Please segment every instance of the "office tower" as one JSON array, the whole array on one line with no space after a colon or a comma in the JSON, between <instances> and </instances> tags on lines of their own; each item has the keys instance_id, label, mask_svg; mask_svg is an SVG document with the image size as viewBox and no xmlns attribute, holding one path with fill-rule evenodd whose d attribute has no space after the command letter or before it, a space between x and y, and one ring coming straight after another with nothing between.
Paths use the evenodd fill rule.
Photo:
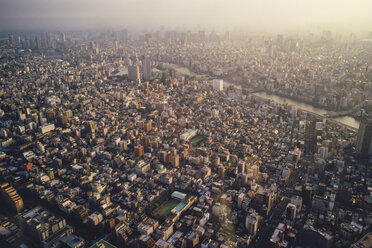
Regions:
<instances>
[{"instance_id":1,"label":"office tower","mask_svg":"<svg viewBox=\"0 0 372 248\"><path fill-rule=\"evenodd\" d=\"M311 186L304 186L302 191L302 195L303 203L304 204L308 206L311 204L312 198L312 191L313 191Z\"/></svg>"},{"instance_id":2,"label":"office tower","mask_svg":"<svg viewBox=\"0 0 372 248\"><path fill-rule=\"evenodd\" d=\"M249 177L249 175L244 173L242 174L240 174L241 180L241 185L243 186L248 185Z\"/></svg>"},{"instance_id":3,"label":"office tower","mask_svg":"<svg viewBox=\"0 0 372 248\"><path fill-rule=\"evenodd\" d=\"M9 43L11 46L15 46L15 40L13 35L11 34L9 34Z\"/></svg>"},{"instance_id":4,"label":"office tower","mask_svg":"<svg viewBox=\"0 0 372 248\"><path fill-rule=\"evenodd\" d=\"M92 41L90 43L90 47L91 49L95 49L96 48L95 43L96 42Z\"/></svg>"},{"instance_id":5,"label":"office tower","mask_svg":"<svg viewBox=\"0 0 372 248\"><path fill-rule=\"evenodd\" d=\"M266 202L267 210L266 214L268 215L272 207L273 197L273 193L271 192L267 194L266 197Z\"/></svg>"},{"instance_id":6,"label":"office tower","mask_svg":"<svg viewBox=\"0 0 372 248\"><path fill-rule=\"evenodd\" d=\"M308 114L308 119L306 122L305 133L305 137L304 151L305 155L312 155L315 153L317 144L317 139L315 127L316 123L314 119L314 118L309 115Z\"/></svg>"},{"instance_id":7,"label":"office tower","mask_svg":"<svg viewBox=\"0 0 372 248\"><path fill-rule=\"evenodd\" d=\"M60 41L63 43L67 42L66 41L65 33L61 33L60 36Z\"/></svg>"},{"instance_id":8,"label":"office tower","mask_svg":"<svg viewBox=\"0 0 372 248\"><path fill-rule=\"evenodd\" d=\"M246 218L245 226L248 231L248 234L251 236L255 236L255 235L257 231L258 225L258 216L253 213L247 215Z\"/></svg>"},{"instance_id":9,"label":"office tower","mask_svg":"<svg viewBox=\"0 0 372 248\"><path fill-rule=\"evenodd\" d=\"M302 206L302 197L295 195L297 196L292 196L290 200L290 204L291 203L296 206L296 214L299 214L301 210Z\"/></svg>"},{"instance_id":10,"label":"office tower","mask_svg":"<svg viewBox=\"0 0 372 248\"><path fill-rule=\"evenodd\" d=\"M223 89L223 80L218 79L214 79L213 82L213 90L215 90L222 91Z\"/></svg>"},{"instance_id":11,"label":"office tower","mask_svg":"<svg viewBox=\"0 0 372 248\"><path fill-rule=\"evenodd\" d=\"M362 120L359 127L357 139L356 148L357 153L362 157L366 157L370 155L372 155L372 121L363 119Z\"/></svg>"},{"instance_id":12,"label":"office tower","mask_svg":"<svg viewBox=\"0 0 372 248\"><path fill-rule=\"evenodd\" d=\"M119 48L118 42L119 41L115 40L115 50L117 51Z\"/></svg>"},{"instance_id":13,"label":"office tower","mask_svg":"<svg viewBox=\"0 0 372 248\"><path fill-rule=\"evenodd\" d=\"M8 210L12 211L13 212L18 213L22 211L24 207L23 200L19 195L14 188L7 183L5 183L0 186L0 195L1 205Z\"/></svg>"},{"instance_id":14,"label":"office tower","mask_svg":"<svg viewBox=\"0 0 372 248\"><path fill-rule=\"evenodd\" d=\"M144 59L143 59L142 63L143 75L143 79L146 80L151 80L152 78L151 63L150 59L146 58Z\"/></svg>"},{"instance_id":15,"label":"office tower","mask_svg":"<svg viewBox=\"0 0 372 248\"><path fill-rule=\"evenodd\" d=\"M129 66L128 67L128 78L131 82L132 81L140 82L140 76L139 67L136 63L135 65Z\"/></svg>"},{"instance_id":16,"label":"office tower","mask_svg":"<svg viewBox=\"0 0 372 248\"><path fill-rule=\"evenodd\" d=\"M294 221L296 216L296 206L294 204L290 203L288 203L286 209L286 219L292 221Z\"/></svg>"}]
</instances>

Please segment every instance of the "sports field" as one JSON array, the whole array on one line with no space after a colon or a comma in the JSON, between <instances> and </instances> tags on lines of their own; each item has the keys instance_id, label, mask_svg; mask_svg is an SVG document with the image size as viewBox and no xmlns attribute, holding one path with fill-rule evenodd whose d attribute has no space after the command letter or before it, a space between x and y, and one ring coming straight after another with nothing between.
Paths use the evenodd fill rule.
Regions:
<instances>
[{"instance_id":1,"label":"sports field","mask_svg":"<svg viewBox=\"0 0 372 248\"><path fill-rule=\"evenodd\" d=\"M180 203L174 200L171 200L164 203L155 210L154 213L155 216L166 216L170 214L172 209L178 204Z\"/></svg>"},{"instance_id":2,"label":"sports field","mask_svg":"<svg viewBox=\"0 0 372 248\"><path fill-rule=\"evenodd\" d=\"M202 142L205 138L204 136L198 135L199 136L195 136L195 137L191 139L191 143L194 145L197 145Z\"/></svg>"}]
</instances>

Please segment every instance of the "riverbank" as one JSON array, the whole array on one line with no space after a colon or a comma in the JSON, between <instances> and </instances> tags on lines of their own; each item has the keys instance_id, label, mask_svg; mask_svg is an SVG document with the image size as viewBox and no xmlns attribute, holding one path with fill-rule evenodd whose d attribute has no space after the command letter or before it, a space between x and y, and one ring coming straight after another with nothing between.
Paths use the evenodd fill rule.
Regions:
<instances>
[{"instance_id":1,"label":"riverbank","mask_svg":"<svg viewBox=\"0 0 372 248\"><path fill-rule=\"evenodd\" d=\"M313 113L326 119L325 115L328 111L326 108L317 107L312 104L306 103L302 101L296 100L292 98L280 95L273 94L263 91L260 92L252 93L253 95L258 96L264 99L270 99L281 104L287 104L292 105L300 109L310 113ZM353 129L358 129L360 122L353 117L349 116L342 116L338 117L331 118L333 117L326 118L333 121L337 122L345 126L351 127ZM168 63L168 66L173 69L182 74L197 77L212 77L212 76L194 73L189 68L182 66L176 64ZM242 86L232 83L233 82L224 81L224 86L233 86L242 91Z\"/></svg>"},{"instance_id":2,"label":"riverbank","mask_svg":"<svg viewBox=\"0 0 372 248\"><path fill-rule=\"evenodd\" d=\"M315 114L323 117L323 119L327 117L323 116L328 112L327 110L322 108L316 107L310 104L296 100L281 96L275 94L271 94L263 91L263 92L252 93L254 94L252 95L258 96L264 99L268 99L272 100L281 104L287 104L292 105L298 108ZM339 122L344 125L349 126L355 129L359 129L359 121L354 118L350 116L343 116L341 117L327 118L327 119L329 120L333 120Z\"/></svg>"}]
</instances>

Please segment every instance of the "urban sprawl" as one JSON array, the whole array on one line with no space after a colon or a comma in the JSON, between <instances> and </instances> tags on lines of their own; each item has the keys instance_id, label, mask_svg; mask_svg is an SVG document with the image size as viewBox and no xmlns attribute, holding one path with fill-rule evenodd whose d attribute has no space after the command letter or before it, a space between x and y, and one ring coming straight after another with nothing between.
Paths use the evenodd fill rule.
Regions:
<instances>
[{"instance_id":1,"label":"urban sprawl","mask_svg":"<svg viewBox=\"0 0 372 248\"><path fill-rule=\"evenodd\" d=\"M224 248L243 247L312 247L323 248L340 247L372 248L372 177L371 173L372 137L372 72L371 64L372 41L351 36L346 38L328 31L301 36L256 36L239 33L194 32L161 28L155 32L139 34L126 31L13 33L0 41L0 247L108 248L113 247L169 248L176 247ZM261 91L301 101L328 110L326 115L315 114L289 104L281 104L254 94ZM342 124L330 117L350 115L360 121L359 130Z\"/></svg>"}]
</instances>

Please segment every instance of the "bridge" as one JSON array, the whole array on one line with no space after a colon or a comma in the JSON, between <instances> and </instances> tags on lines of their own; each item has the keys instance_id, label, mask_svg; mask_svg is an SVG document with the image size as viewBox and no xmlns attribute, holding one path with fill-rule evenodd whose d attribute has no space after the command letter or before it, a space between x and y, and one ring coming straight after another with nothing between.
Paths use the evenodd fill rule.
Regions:
<instances>
[{"instance_id":1,"label":"bridge","mask_svg":"<svg viewBox=\"0 0 372 248\"><path fill-rule=\"evenodd\" d=\"M344 116L349 115L361 108L363 106L364 102L362 102L358 104L353 107L352 109L339 112L330 111L325 114L324 116L327 117L333 118L337 117L341 117Z\"/></svg>"}]
</instances>

